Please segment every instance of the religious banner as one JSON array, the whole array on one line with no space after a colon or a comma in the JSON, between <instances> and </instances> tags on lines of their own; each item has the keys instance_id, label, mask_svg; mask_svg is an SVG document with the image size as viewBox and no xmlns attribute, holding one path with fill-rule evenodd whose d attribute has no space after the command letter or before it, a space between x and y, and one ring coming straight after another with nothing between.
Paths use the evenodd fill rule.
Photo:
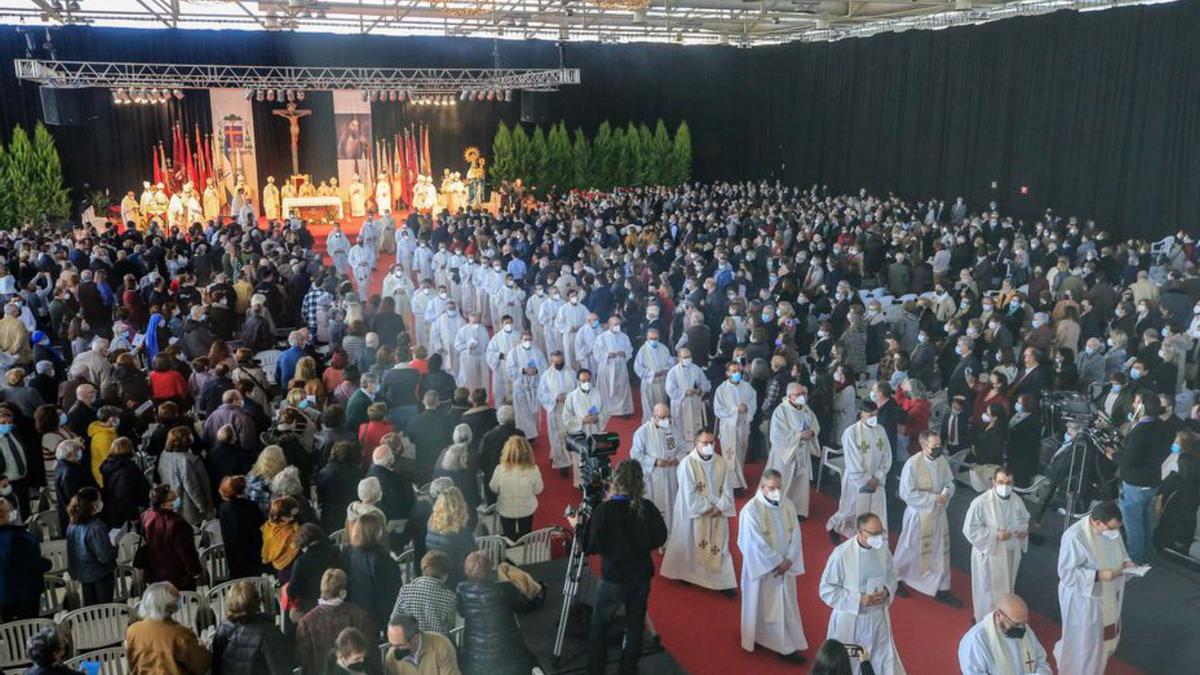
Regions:
<instances>
[{"instance_id":1,"label":"religious banner","mask_svg":"<svg viewBox=\"0 0 1200 675\"><path fill-rule=\"evenodd\" d=\"M211 151L212 160L210 170L219 190L222 205L227 207L235 194L236 187L242 186L248 198L252 200L257 214L261 206L258 197L259 189L256 160L251 101L245 98L245 91L241 89L220 88L209 90L213 125L213 136ZM198 190L203 191L204 186L198 186ZM226 207L223 212L229 213Z\"/></svg>"},{"instance_id":2,"label":"religious banner","mask_svg":"<svg viewBox=\"0 0 1200 675\"><path fill-rule=\"evenodd\" d=\"M370 103L363 100L363 92L356 90L333 90L333 103L337 144L337 157L338 179L341 186L350 186L353 182L353 177L357 174L365 186L373 186L375 177L371 173L369 158L372 146L371 111Z\"/></svg>"}]
</instances>

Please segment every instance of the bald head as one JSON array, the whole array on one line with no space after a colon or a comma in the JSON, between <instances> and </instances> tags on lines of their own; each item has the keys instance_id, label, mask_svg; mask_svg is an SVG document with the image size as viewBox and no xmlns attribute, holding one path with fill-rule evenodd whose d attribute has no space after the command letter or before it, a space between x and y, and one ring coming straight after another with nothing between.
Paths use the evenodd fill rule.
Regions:
<instances>
[{"instance_id":1,"label":"bald head","mask_svg":"<svg viewBox=\"0 0 1200 675\"><path fill-rule=\"evenodd\" d=\"M1028 608L1026 602L1016 594L1008 593L999 597L997 601L997 609L1004 613L1013 624L1025 624L1028 620Z\"/></svg>"},{"instance_id":2,"label":"bald head","mask_svg":"<svg viewBox=\"0 0 1200 675\"><path fill-rule=\"evenodd\" d=\"M653 411L653 415L656 419L665 420L669 420L670 416L670 409L668 405L663 403L654 404Z\"/></svg>"}]
</instances>

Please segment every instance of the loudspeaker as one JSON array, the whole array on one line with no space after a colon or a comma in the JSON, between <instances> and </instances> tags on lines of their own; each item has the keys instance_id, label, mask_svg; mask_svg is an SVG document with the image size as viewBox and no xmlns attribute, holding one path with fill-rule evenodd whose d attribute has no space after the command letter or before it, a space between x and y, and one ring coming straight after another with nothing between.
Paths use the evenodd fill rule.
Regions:
<instances>
[{"instance_id":1,"label":"loudspeaker","mask_svg":"<svg viewBox=\"0 0 1200 675\"><path fill-rule=\"evenodd\" d=\"M547 94L539 92L525 91L521 91L521 113L520 118L521 122L537 124L543 124L548 122L549 116L548 106L549 102Z\"/></svg>"},{"instance_id":2,"label":"loudspeaker","mask_svg":"<svg viewBox=\"0 0 1200 675\"><path fill-rule=\"evenodd\" d=\"M70 88L56 88L42 85L39 89L40 94L44 121L49 125L75 126L84 124L88 118L89 99L92 93L90 89Z\"/></svg>"}]
</instances>

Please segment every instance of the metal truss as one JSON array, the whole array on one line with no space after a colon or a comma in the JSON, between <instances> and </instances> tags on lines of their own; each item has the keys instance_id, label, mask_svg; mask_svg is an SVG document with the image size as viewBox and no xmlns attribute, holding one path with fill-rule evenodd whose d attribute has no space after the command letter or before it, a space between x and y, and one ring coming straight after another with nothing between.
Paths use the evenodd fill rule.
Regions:
<instances>
[{"instance_id":1,"label":"metal truss","mask_svg":"<svg viewBox=\"0 0 1200 675\"><path fill-rule=\"evenodd\" d=\"M18 78L56 87L208 89L215 88L237 88L251 90L332 90L405 91L421 94L440 94L490 90L556 90L559 86L580 84L580 69L545 69L373 68L166 64L16 59L14 63Z\"/></svg>"}]
</instances>

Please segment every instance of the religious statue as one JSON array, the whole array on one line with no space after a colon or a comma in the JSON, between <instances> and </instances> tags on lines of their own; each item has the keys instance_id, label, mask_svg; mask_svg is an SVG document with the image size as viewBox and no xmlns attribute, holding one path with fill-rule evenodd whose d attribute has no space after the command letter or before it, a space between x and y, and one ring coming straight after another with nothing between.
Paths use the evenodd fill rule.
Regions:
<instances>
[{"instance_id":1,"label":"religious statue","mask_svg":"<svg viewBox=\"0 0 1200 675\"><path fill-rule=\"evenodd\" d=\"M266 185L262 191L262 202L264 214L268 220L278 220L281 216L281 197L279 189L275 184L275 180L274 176L268 176Z\"/></svg>"},{"instance_id":2,"label":"religious statue","mask_svg":"<svg viewBox=\"0 0 1200 675\"><path fill-rule=\"evenodd\" d=\"M366 213L366 186L361 182L359 174L354 174L352 181L349 187L349 192L350 214L354 217L363 217Z\"/></svg>"},{"instance_id":3,"label":"religious statue","mask_svg":"<svg viewBox=\"0 0 1200 675\"><path fill-rule=\"evenodd\" d=\"M129 190L121 202L120 207L122 224L128 226L131 221L138 230L143 229L144 222L142 218L141 206L136 197L134 191Z\"/></svg>"},{"instance_id":4,"label":"religious statue","mask_svg":"<svg viewBox=\"0 0 1200 675\"><path fill-rule=\"evenodd\" d=\"M317 195L316 188L311 180L311 176L307 175L304 175L302 184L300 185L299 192L299 197L313 197Z\"/></svg>"},{"instance_id":5,"label":"religious statue","mask_svg":"<svg viewBox=\"0 0 1200 675\"><path fill-rule=\"evenodd\" d=\"M272 114L288 120L289 121L290 141L292 160L292 174L295 175L299 174L298 160L298 151L300 132L299 120L302 118L311 114L310 110L297 109L296 102L289 102L286 107L286 110L273 110Z\"/></svg>"},{"instance_id":6,"label":"religious statue","mask_svg":"<svg viewBox=\"0 0 1200 675\"><path fill-rule=\"evenodd\" d=\"M213 179L208 178L203 194L203 211L205 220L215 220L220 216L221 208L221 203L220 194Z\"/></svg>"},{"instance_id":7,"label":"religious statue","mask_svg":"<svg viewBox=\"0 0 1200 675\"><path fill-rule=\"evenodd\" d=\"M468 170L466 183L467 193L467 202L469 206L474 207L478 206L484 202L486 168L485 170L486 161L484 157L479 156Z\"/></svg>"},{"instance_id":8,"label":"religious statue","mask_svg":"<svg viewBox=\"0 0 1200 675\"><path fill-rule=\"evenodd\" d=\"M332 196L333 193L327 181L322 181L317 189L317 195L325 197L326 196Z\"/></svg>"},{"instance_id":9,"label":"religious statue","mask_svg":"<svg viewBox=\"0 0 1200 675\"><path fill-rule=\"evenodd\" d=\"M376 209L381 213L385 211L391 211L392 207L392 202L391 187L388 182L385 174L379 172L375 189L375 195Z\"/></svg>"}]
</instances>

